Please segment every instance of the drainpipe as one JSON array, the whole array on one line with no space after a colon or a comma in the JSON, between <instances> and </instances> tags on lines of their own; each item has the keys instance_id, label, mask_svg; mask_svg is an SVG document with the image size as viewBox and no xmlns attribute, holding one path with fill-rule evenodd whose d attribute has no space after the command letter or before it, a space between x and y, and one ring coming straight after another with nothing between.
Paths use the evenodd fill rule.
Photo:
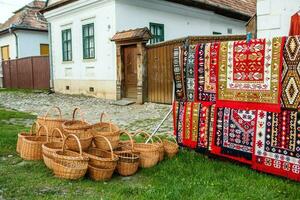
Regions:
<instances>
[{"instance_id":1,"label":"drainpipe","mask_svg":"<svg viewBox=\"0 0 300 200\"><path fill-rule=\"evenodd\" d=\"M9 29L9 33L13 34L15 37L16 52L16 58L20 57L19 56L19 52L18 37L17 35L14 31L15 25L13 24L11 25L10 25Z\"/></svg>"},{"instance_id":2,"label":"drainpipe","mask_svg":"<svg viewBox=\"0 0 300 200\"><path fill-rule=\"evenodd\" d=\"M51 23L48 23L48 29L49 45L49 56L50 72L50 90L53 91L54 91L54 77L53 64L52 43L52 38Z\"/></svg>"}]
</instances>

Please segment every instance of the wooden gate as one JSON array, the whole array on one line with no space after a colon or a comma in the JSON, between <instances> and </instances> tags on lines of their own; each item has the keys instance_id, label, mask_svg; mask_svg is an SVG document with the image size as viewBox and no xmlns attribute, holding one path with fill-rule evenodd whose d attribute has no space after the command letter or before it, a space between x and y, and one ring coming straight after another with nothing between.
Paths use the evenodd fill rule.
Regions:
<instances>
[{"instance_id":1,"label":"wooden gate","mask_svg":"<svg viewBox=\"0 0 300 200\"><path fill-rule=\"evenodd\" d=\"M173 103L172 102L173 84L173 72L172 68L173 56L173 49L186 43L190 44L205 43L213 42L218 41L224 41L243 40L247 39L245 35L233 35L229 36L195 36L177 39L164 42L152 45L147 45L147 83L148 91L147 100L150 102L169 104Z\"/></svg>"},{"instance_id":2,"label":"wooden gate","mask_svg":"<svg viewBox=\"0 0 300 200\"><path fill-rule=\"evenodd\" d=\"M3 75L4 80L3 81L3 86L6 88L32 89L49 89L50 85L50 73L49 56L37 56L35 57L29 57L11 60L2 61Z\"/></svg>"}]
</instances>

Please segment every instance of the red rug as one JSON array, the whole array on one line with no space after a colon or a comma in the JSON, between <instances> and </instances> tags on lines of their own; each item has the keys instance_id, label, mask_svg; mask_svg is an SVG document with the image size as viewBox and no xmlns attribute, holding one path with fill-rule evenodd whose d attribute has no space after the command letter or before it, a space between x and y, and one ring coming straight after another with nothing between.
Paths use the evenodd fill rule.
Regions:
<instances>
[{"instance_id":1,"label":"red rug","mask_svg":"<svg viewBox=\"0 0 300 200\"><path fill-rule=\"evenodd\" d=\"M275 113L263 111L258 111L257 123L255 139L255 149L253 159L253 163L252 168L261 171L281 176L287 177L294 180L300 181L300 112L288 111L283 111L280 113Z\"/></svg>"},{"instance_id":2,"label":"red rug","mask_svg":"<svg viewBox=\"0 0 300 200\"><path fill-rule=\"evenodd\" d=\"M243 163L250 164L252 163L252 157L254 136L256 125L257 110L243 110L233 109L222 107L217 107L215 114L215 127L212 144L211 145L211 153L221 156L236 160Z\"/></svg>"}]
</instances>

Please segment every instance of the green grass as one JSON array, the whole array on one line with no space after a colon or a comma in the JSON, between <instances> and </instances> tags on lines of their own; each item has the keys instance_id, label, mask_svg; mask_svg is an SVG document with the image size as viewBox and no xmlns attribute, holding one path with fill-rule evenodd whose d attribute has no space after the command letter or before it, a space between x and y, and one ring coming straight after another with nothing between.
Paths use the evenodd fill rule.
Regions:
<instances>
[{"instance_id":1,"label":"green grass","mask_svg":"<svg viewBox=\"0 0 300 200\"><path fill-rule=\"evenodd\" d=\"M62 180L54 177L51 173L44 165L42 161L23 161L15 152L15 147L18 131L29 129L19 125L9 124L3 121L12 118L32 119L34 116L24 113L0 109L0 199L82 199L156 199L252 199L299 199L300 195L300 184L283 178L256 172L245 166L210 158L187 150L181 150L178 156L173 159L167 159L155 167L150 169L142 169L135 175L131 177L125 178L115 175L109 182L95 182L87 178L75 181Z\"/></svg>"},{"instance_id":2,"label":"green grass","mask_svg":"<svg viewBox=\"0 0 300 200\"><path fill-rule=\"evenodd\" d=\"M39 90L33 89L21 89L5 88L0 88L0 92L14 92L29 93L46 93L50 90L46 89L37 89Z\"/></svg>"}]
</instances>

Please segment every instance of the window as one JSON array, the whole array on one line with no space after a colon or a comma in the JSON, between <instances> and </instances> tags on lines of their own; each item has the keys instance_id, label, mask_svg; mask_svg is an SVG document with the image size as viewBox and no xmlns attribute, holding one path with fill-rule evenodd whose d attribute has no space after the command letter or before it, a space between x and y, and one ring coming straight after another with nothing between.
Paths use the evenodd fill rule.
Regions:
<instances>
[{"instance_id":1,"label":"window","mask_svg":"<svg viewBox=\"0 0 300 200\"><path fill-rule=\"evenodd\" d=\"M150 40L150 44L154 44L155 43L164 41L164 26L163 24L151 23L150 24L150 30L153 36L154 37Z\"/></svg>"},{"instance_id":2,"label":"window","mask_svg":"<svg viewBox=\"0 0 300 200\"><path fill-rule=\"evenodd\" d=\"M9 52L9 46L8 45L6 46L2 46L1 49L1 56L2 60L9 60L10 59Z\"/></svg>"},{"instance_id":3,"label":"window","mask_svg":"<svg viewBox=\"0 0 300 200\"><path fill-rule=\"evenodd\" d=\"M228 28L227 31L228 34L232 34L233 32L232 28Z\"/></svg>"},{"instance_id":4,"label":"window","mask_svg":"<svg viewBox=\"0 0 300 200\"><path fill-rule=\"evenodd\" d=\"M43 56L48 56L49 54L49 45L47 44L40 44L40 55Z\"/></svg>"},{"instance_id":5,"label":"window","mask_svg":"<svg viewBox=\"0 0 300 200\"><path fill-rule=\"evenodd\" d=\"M86 59L90 59L95 58L95 49L94 32L94 24L92 23L90 24L83 25L83 58Z\"/></svg>"},{"instance_id":6,"label":"window","mask_svg":"<svg viewBox=\"0 0 300 200\"><path fill-rule=\"evenodd\" d=\"M63 61L71 61L72 59L72 42L71 33L71 29L67 29L62 31L62 47L63 57Z\"/></svg>"},{"instance_id":7,"label":"window","mask_svg":"<svg viewBox=\"0 0 300 200\"><path fill-rule=\"evenodd\" d=\"M213 35L221 35L222 33L214 31L213 30Z\"/></svg>"}]
</instances>

